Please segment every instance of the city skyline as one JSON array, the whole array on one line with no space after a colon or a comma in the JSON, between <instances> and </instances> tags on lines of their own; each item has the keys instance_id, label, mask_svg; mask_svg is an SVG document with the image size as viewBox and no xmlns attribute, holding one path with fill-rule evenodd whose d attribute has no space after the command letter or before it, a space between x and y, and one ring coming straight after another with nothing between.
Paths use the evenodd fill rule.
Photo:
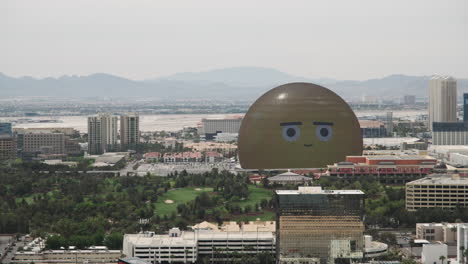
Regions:
<instances>
[{"instance_id":1,"label":"city skyline","mask_svg":"<svg viewBox=\"0 0 468 264\"><path fill-rule=\"evenodd\" d=\"M226 4L213 1L198 1L194 3L179 3L156 1L117 1L96 3L92 1L68 2L43 1L39 3L28 1L3 1L0 5L0 31L7 41L1 43L0 55L3 59L0 63L0 72L13 76L54 77L65 75L85 75L104 72L132 79L145 79L161 77L181 72L196 72L243 65L250 65L270 67L296 75L309 77L360 80L396 73L415 75L450 74L458 78L464 78L468 54L467 50L468 36L465 29L468 19L464 12L468 4L464 1L453 0L447 4L434 1L386 1L382 2L364 1L359 5L349 2L298 1L294 3L262 1L254 3L243 1ZM450 37L436 38L441 35Z\"/></svg>"}]
</instances>

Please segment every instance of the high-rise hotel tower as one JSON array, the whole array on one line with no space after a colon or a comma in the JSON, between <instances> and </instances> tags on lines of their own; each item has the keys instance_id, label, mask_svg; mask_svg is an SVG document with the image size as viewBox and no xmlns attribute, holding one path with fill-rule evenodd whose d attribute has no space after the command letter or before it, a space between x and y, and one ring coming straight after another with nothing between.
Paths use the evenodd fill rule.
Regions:
<instances>
[{"instance_id":1,"label":"high-rise hotel tower","mask_svg":"<svg viewBox=\"0 0 468 264\"><path fill-rule=\"evenodd\" d=\"M429 119L428 124L429 130L433 130L432 126L434 122L456 122L457 120L456 105L457 107L457 84L456 80L452 77L448 76L435 76L430 79L429 84Z\"/></svg>"}]
</instances>

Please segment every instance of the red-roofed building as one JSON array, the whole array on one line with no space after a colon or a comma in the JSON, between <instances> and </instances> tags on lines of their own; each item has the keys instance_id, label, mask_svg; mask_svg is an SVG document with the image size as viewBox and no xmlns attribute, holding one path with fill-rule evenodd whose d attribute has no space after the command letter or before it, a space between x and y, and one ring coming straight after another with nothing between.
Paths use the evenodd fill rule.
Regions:
<instances>
[{"instance_id":1,"label":"red-roofed building","mask_svg":"<svg viewBox=\"0 0 468 264\"><path fill-rule=\"evenodd\" d=\"M255 183L260 183L263 181L261 180L268 177L265 175L263 175L255 173L256 174L253 174L249 175L249 178L252 183L257 182Z\"/></svg>"},{"instance_id":2,"label":"red-roofed building","mask_svg":"<svg viewBox=\"0 0 468 264\"><path fill-rule=\"evenodd\" d=\"M209 152L205 152L205 159L206 161L211 163L218 162L222 160L223 156L221 153L213 151L207 151Z\"/></svg>"},{"instance_id":3,"label":"red-roofed building","mask_svg":"<svg viewBox=\"0 0 468 264\"><path fill-rule=\"evenodd\" d=\"M437 162L437 160L431 157L426 156L408 155L403 155L401 156L347 156L345 162L340 162L333 165L328 165L328 174L331 176L336 176L342 178L349 178L370 176L375 177L382 183L404 183L424 177L428 174L432 173Z\"/></svg>"},{"instance_id":4,"label":"red-roofed building","mask_svg":"<svg viewBox=\"0 0 468 264\"><path fill-rule=\"evenodd\" d=\"M149 153L145 153L144 156L145 161L150 162L155 161L159 161L159 160L161 157L161 153L157 152L147 152Z\"/></svg>"},{"instance_id":5,"label":"red-roofed building","mask_svg":"<svg viewBox=\"0 0 468 264\"><path fill-rule=\"evenodd\" d=\"M166 153L163 155L163 159L165 163L172 162L201 162L202 160L202 153L200 152L181 152L177 153Z\"/></svg>"}]
</instances>

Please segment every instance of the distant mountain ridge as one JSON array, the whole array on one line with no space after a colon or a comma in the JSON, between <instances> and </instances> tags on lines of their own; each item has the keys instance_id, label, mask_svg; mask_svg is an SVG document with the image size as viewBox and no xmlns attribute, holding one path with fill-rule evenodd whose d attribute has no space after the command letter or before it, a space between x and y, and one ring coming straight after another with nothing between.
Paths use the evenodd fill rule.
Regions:
<instances>
[{"instance_id":1,"label":"distant mountain ridge","mask_svg":"<svg viewBox=\"0 0 468 264\"><path fill-rule=\"evenodd\" d=\"M400 98L407 93L421 97L426 97L427 93L429 76L423 76L391 75L383 78L360 81L325 79L327 78L316 79L294 76L271 68L251 67L235 67L202 72L188 72L147 80L132 80L109 74L100 73L84 76L62 76L58 78L49 78L38 79L30 77L22 77L16 78L0 73L0 96L57 96L90 97L147 97L179 99L194 99L198 98L213 99L253 100L273 87L290 82L310 82L320 84L334 91L345 98L357 98L364 95L391 98ZM468 92L468 79L458 79L458 92L459 96L464 92Z\"/></svg>"}]
</instances>

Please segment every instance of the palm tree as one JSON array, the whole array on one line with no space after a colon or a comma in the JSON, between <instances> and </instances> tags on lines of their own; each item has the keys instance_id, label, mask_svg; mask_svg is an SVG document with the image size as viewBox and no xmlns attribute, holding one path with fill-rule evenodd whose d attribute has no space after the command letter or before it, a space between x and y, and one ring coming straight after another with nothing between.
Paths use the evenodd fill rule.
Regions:
<instances>
[{"instance_id":1,"label":"palm tree","mask_svg":"<svg viewBox=\"0 0 468 264\"><path fill-rule=\"evenodd\" d=\"M441 255L439 258L440 261L441 259L441 264L444 264L444 262L446 258L445 256Z\"/></svg>"}]
</instances>

